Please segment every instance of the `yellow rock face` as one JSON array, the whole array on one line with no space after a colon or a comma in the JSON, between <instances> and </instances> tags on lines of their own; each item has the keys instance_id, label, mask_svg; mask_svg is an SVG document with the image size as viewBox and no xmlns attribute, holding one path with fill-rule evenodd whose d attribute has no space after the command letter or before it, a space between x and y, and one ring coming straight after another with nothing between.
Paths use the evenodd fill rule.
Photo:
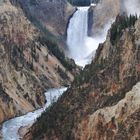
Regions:
<instances>
[{"instance_id":1,"label":"yellow rock face","mask_svg":"<svg viewBox=\"0 0 140 140\"><path fill-rule=\"evenodd\" d=\"M115 19L117 15L121 12L121 1L119 0L102 0L101 2L97 4L97 5L94 9L93 13L94 17L94 21L92 22L94 22L92 30L92 33L97 34L99 34L101 29L105 27L103 26L106 26L110 21Z\"/></svg>"}]
</instances>

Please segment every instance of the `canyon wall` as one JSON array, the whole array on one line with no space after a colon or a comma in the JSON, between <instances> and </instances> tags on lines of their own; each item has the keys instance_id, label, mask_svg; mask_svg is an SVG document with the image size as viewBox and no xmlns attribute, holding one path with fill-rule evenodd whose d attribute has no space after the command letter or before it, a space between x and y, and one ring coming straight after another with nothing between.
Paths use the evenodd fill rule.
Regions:
<instances>
[{"instance_id":1,"label":"canyon wall","mask_svg":"<svg viewBox=\"0 0 140 140\"><path fill-rule=\"evenodd\" d=\"M101 0L97 3L96 7L94 7L92 6L89 10L89 22L91 23L90 26L89 31L89 35L93 36L93 37L97 35L101 34L101 32L105 27L106 26L109 24L110 24L110 22L114 21L117 15L122 12L122 1L118 0Z\"/></svg>"},{"instance_id":2,"label":"canyon wall","mask_svg":"<svg viewBox=\"0 0 140 140\"><path fill-rule=\"evenodd\" d=\"M42 24L45 27L52 33L57 36L62 37L64 35L65 35L66 30L69 17L72 15L75 10L75 8L70 5L67 1L68 0L52 0L54 1L46 0L31 1L29 0L20 0L20 2L23 8L26 13L33 21L36 20Z\"/></svg>"},{"instance_id":3,"label":"canyon wall","mask_svg":"<svg viewBox=\"0 0 140 140\"><path fill-rule=\"evenodd\" d=\"M64 62L68 60L63 56L63 64L61 64L61 60L56 57L50 48L55 47L59 53L63 54L57 47L54 43L50 42L44 34L39 30L29 21L20 7L15 1L11 0L11 1L7 0L5 1L1 1L0 6L0 30L1 28L0 37L0 123L12 117L27 113L27 112L32 111L43 106L45 102L44 93L48 88L53 87L59 87L63 85L68 85L73 79L73 74L64 66Z\"/></svg>"}]
</instances>

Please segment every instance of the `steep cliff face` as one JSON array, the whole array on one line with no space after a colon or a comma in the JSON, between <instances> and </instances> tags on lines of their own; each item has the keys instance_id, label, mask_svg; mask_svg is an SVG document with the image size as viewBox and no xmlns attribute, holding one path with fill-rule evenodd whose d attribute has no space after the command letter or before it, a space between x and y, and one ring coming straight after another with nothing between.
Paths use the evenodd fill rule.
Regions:
<instances>
[{"instance_id":1,"label":"steep cliff face","mask_svg":"<svg viewBox=\"0 0 140 140\"><path fill-rule=\"evenodd\" d=\"M73 76L66 67L63 66L58 58L59 57L55 57L51 50L49 50L47 45L49 44L49 48L54 47L52 43L50 44L49 40L47 40L47 43L42 41L43 35L39 30L34 27L31 23L24 15L23 11L19 6L10 4L13 2L8 0L6 1L0 1L0 30L1 28L0 37L0 123L10 118L33 110L40 107L44 104L45 100L43 92L49 87L57 87L68 84L73 80ZM66 61L63 56L64 63Z\"/></svg>"},{"instance_id":2,"label":"steep cliff face","mask_svg":"<svg viewBox=\"0 0 140 140\"><path fill-rule=\"evenodd\" d=\"M139 130L139 113L140 105L139 98L140 82L139 84L140 76L140 68L139 70L140 62L140 48L140 20L138 20L134 26L130 26L121 30L121 35L117 36L115 43L112 43L112 36L113 24L111 29L108 33L107 39L104 43L99 45L95 58L91 64L87 66L81 73L74 81L71 88L69 88L67 92L49 109L41 116L24 139L49 139L56 140L71 139L90 140L88 139L102 140L115 139L113 140L128 139L136 139L140 137ZM117 17L116 24L122 23L122 17Z\"/></svg>"},{"instance_id":3,"label":"steep cliff face","mask_svg":"<svg viewBox=\"0 0 140 140\"><path fill-rule=\"evenodd\" d=\"M92 23L92 27L90 24L91 28L88 30L90 30L89 34L93 36L101 33L101 29L104 29L107 24L109 24L110 21L115 19L118 14L122 12L122 1L120 0L101 0L97 3L96 7L91 7L89 13L90 22Z\"/></svg>"},{"instance_id":4,"label":"steep cliff face","mask_svg":"<svg viewBox=\"0 0 140 140\"><path fill-rule=\"evenodd\" d=\"M40 0L36 1L32 0L20 0L20 2L23 8L26 12L29 17L33 20L37 20L39 22L49 30L49 31L57 36L62 37L65 33L67 25L67 23L69 18L73 13L75 9L66 1L68 0Z\"/></svg>"},{"instance_id":5,"label":"steep cliff face","mask_svg":"<svg viewBox=\"0 0 140 140\"><path fill-rule=\"evenodd\" d=\"M140 96L140 83L137 83L133 88L133 89L126 93L126 94L125 98L119 101L116 105L109 107L105 107L96 111L96 112L90 115L81 122L78 126L77 132L76 132L75 136L76 140L77 138L81 140L89 139L102 140L102 139L106 140L110 139L117 140L125 140L123 139L133 140L138 139L140 135L139 134L139 125L140 125L139 121L140 111L139 113L140 105L140 100L139 102Z\"/></svg>"}]
</instances>

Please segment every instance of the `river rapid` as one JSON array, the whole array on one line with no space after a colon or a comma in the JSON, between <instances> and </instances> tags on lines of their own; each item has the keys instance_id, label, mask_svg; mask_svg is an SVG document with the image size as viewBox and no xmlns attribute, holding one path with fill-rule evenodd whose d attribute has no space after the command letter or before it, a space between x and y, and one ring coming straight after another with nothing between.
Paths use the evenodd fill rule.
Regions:
<instances>
[{"instance_id":1,"label":"river rapid","mask_svg":"<svg viewBox=\"0 0 140 140\"><path fill-rule=\"evenodd\" d=\"M45 96L47 101L44 107L34 111L35 112L30 112L22 116L11 119L3 123L2 128L2 138L3 136L2 140L19 140L21 139L19 133L20 128L28 126L31 126L36 120L46 109L47 108L53 103L51 102L57 101L57 100L64 92L65 91L68 89L64 87L63 88L59 88L49 89L45 94Z\"/></svg>"}]
</instances>

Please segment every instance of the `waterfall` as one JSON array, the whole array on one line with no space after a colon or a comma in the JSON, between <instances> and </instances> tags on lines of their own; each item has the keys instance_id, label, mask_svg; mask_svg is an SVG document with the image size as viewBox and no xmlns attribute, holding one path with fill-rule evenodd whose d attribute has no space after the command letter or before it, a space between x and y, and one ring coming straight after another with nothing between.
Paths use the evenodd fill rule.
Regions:
<instances>
[{"instance_id":1,"label":"waterfall","mask_svg":"<svg viewBox=\"0 0 140 140\"><path fill-rule=\"evenodd\" d=\"M85 46L86 46L86 41L88 29L88 11L89 7L78 7L77 10L73 16L70 20L70 21L67 32L67 44L69 49L70 57L71 57L76 61L78 61L84 59L84 56L85 58L87 54L87 50Z\"/></svg>"},{"instance_id":2,"label":"waterfall","mask_svg":"<svg viewBox=\"0 0 140 140\"><path fill-rule=\"evenodd\" d=\"M101 43L105 41L108 29L110 28L112 21L113 20L108 21L104 27L100 29L100 34L97 35L93 38L88 36L88 11L89 7L78 7L76 12L75 12L73 16L70 20L70 22L67 31L67 43L69 51L69 56L75 60L76 64L77 64L84 67L86 64L90 63L93 58L94 58L95 52L98 47L99 43ZM91 5L95 6L97 5L93 4Z\"/></svg>"}]
</instances>

